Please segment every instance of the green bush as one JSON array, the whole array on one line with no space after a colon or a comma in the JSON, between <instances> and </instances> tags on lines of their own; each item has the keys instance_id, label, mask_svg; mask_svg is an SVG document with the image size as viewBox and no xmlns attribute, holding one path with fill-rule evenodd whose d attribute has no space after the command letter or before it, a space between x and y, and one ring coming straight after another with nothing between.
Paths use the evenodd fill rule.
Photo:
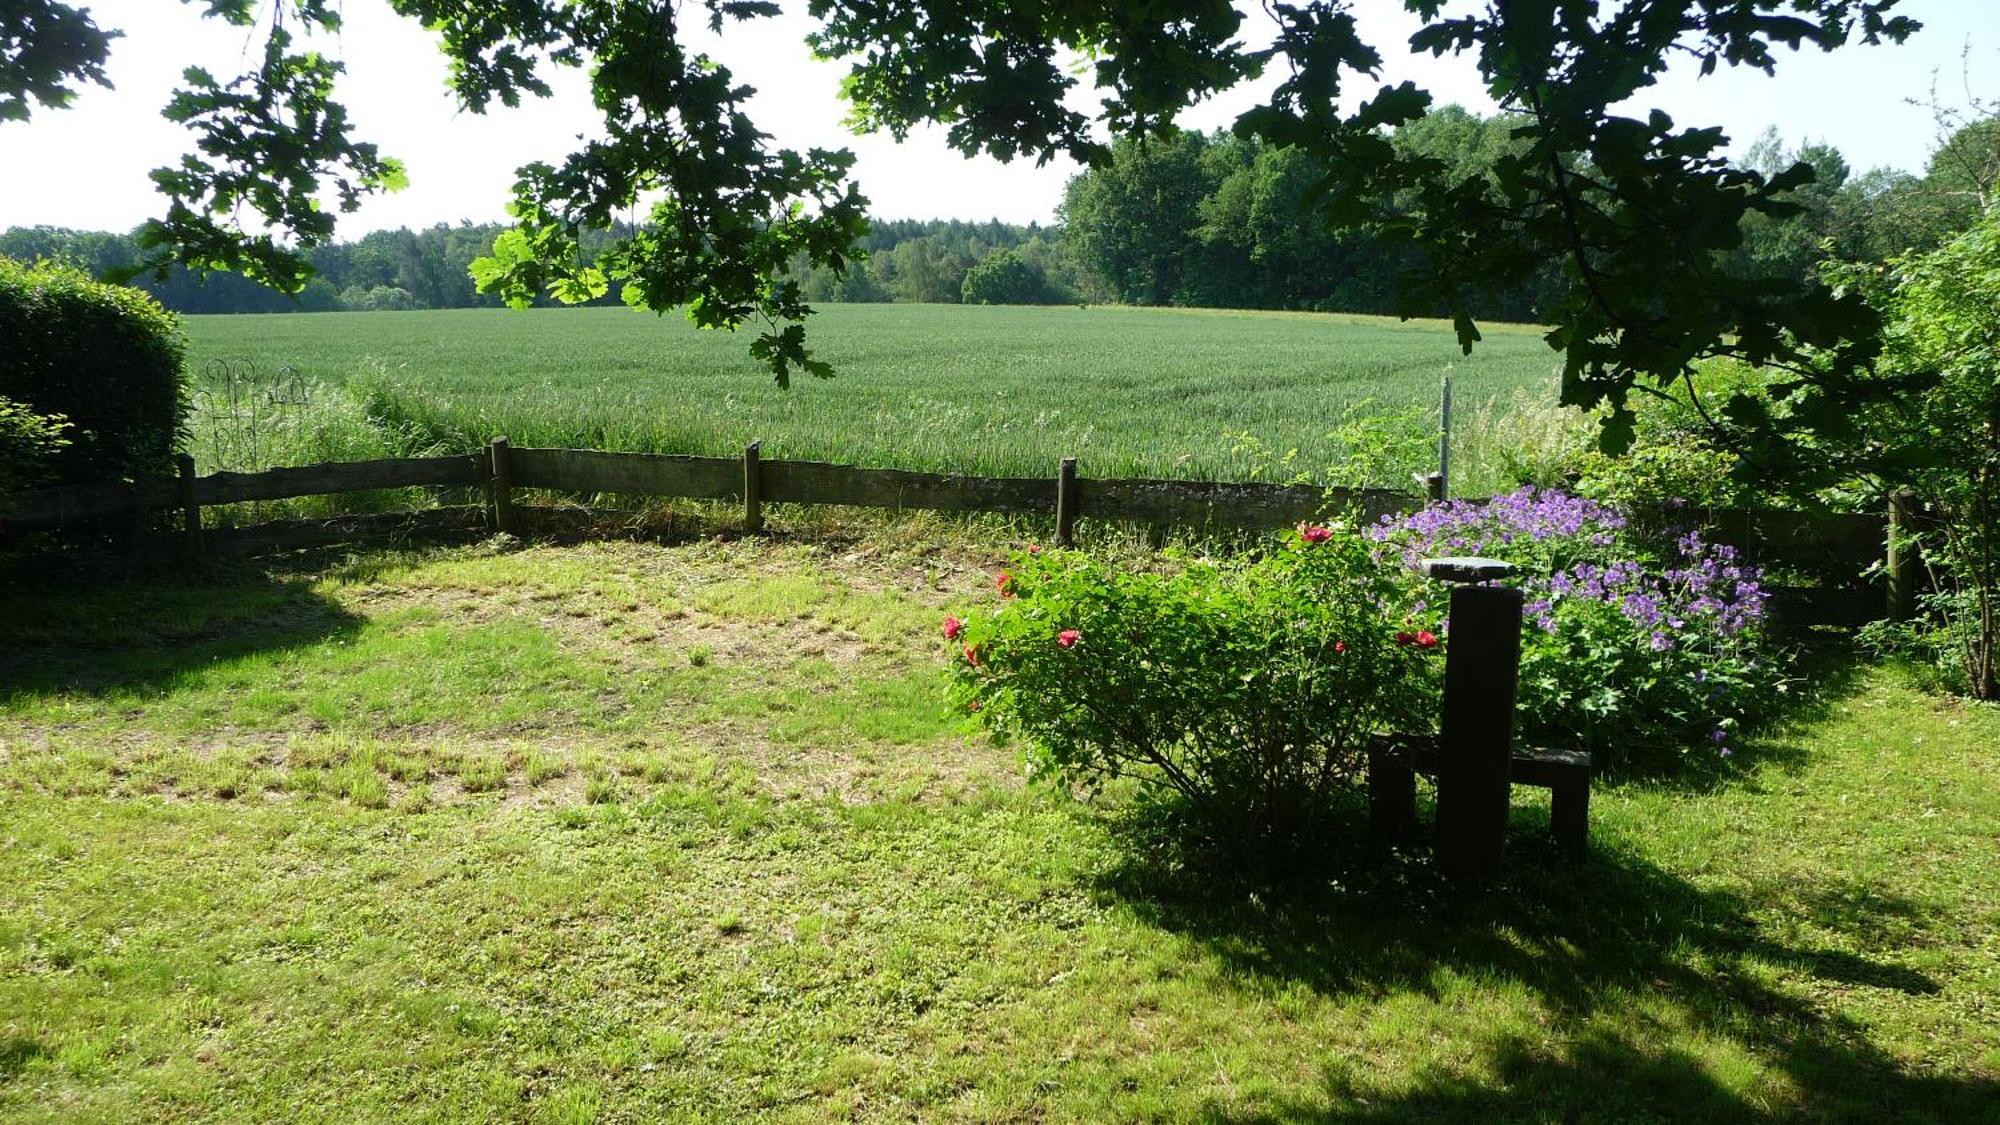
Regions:
<instances>
[{"instance_id":1,"label":"green bush","mask_svg":"<svg viewBox=\"0 0 2000 1125\"><path fill-rule=\"evenodd\" d=\"M95 282L74 267L45 262L30 266L0 258L0 395L44 416L60 416L68 421L67 444L46 459L48 483L61 484L164 475L172 472L172 458L183 437L189 395L183 368L184 346L177 319L140 290Z\"/></svg>"},{"instance_id":2,"label":"green bush","mask_svg":"<svg viewBox=\"0 0 2000 1125\"><path fill-rule=\"evenodd\" d=\"M70 428L68 421L60 416L44 416L6 398L0 398L0 493L38 487L48 482L50 475L50 463L58 451L69 444L64 432Z\"/></svg>"},{"instance_id":3,"label":"green bush","mask_svg":"<svg viewBox=\"0 0 2000 1125\"><path fill-rule=\"evenodd\" d=\"M961 288L961 302L968 304L1014 305L1041 305L1065 303L1065 297L1051 285L1042 269L1013 250L1003 248L989 254L966 273Z\"/></svg>"},{"instance_id":4,"label":"green bush","mask_svg":"<svg viewBox=\"0 0 2000 1125\"><path fill-rule=\"evenodd\" d=\"M1517 714L1519 738L1527 745L1587 750L1605 767L1664 774L1732 753L1739 736L1778 717L1787 694L1783 667L1768 635L1764 575L1730 548L1686 531L1656 549L1657 533L1635 536L1623 515L1603 505L1561 492L1529 488L1481 502L1455 501L1384 521L1373 533L1413 563L1424 558L1466 554L1496 557L1513 563L1526 600Z\"/></svg>"},{"instance_id":5,"label":"green bush","mask_svg":"<svg viewBox=\"0 0 2000 1125\"><path fill-rule=\"evenodd\" d=\"M1157 573L1135 572L1069 551L1021 555L998 581L999 607L944 623L955 663L955 699L997 732L1025 740L1031 773L1091 791L1121 778L1137 782L1150 827L1169 829L1188 855L1224 859L1240 870L1281 871L1325 855L1345 789L1359 777L1372 731L1429 729L1434 721L1435 679L1442 665L1434 634L1413 630L1401 618L1409 587L1397 568L1379 565L1374 546L1348 529L1313 528L1289 535L1281 549L1251 559L1180 561Z\"/></svg>"}]
</instances>

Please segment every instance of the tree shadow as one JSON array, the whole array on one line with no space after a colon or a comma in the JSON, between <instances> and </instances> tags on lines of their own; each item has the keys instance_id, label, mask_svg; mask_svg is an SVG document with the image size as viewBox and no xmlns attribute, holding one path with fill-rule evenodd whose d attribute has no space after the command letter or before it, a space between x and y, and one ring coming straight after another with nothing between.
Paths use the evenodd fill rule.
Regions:
<instances>
[{"instance_id":1,"label":"tree shadow","mask_svg":"<svg viewBox=\"0 0 2000 1125\"><path fill-rule=\"evenodd\" d=\"M1619 765L1602 773L1605 780L1638 782L1680 793L1699 794L1744 785L1759 767L1775 767L1788 773L1804 765L1810 755L1802 740L1792 736L1801 730L1828 719L1838 704L1863 689L1863 671L1869 663L1858 658L1850 638L1825 632L1801 639L1788 652L1793 677L1760 726L1733 740L1729 756L1718 756L1708 744L1669 763L1643 761Z\"/></svg>"},{"instance_id":2,"label":"tree shadow","mask_svg":"<svg viewBox=\"0 0 2000 1125\"><path fill-rule=\"evenodd\" d=\"M1696 886L1623 848L1601 849L1585 860L1568 859L1548 843L1510 838L1507 874L1500 883L1476 890L1450 884L1418 851L1345 841L1353 860L1313 885L1217 893L1215 883L1134 865L1107 872L1099 889L1123 901L1151 925L1192 938L1219 959L1229 977L1256 992L1278 982L1337 997L1425 996L1449 1005L1451 981L1494 980L1526 988L1553 1018L1532 1038L1469 1026L1463 1031L1497 1079L1419 1075L1414 1088L1387 1096L1363 1083L1348 1061L1327 1060L1319 1092L1244 1118L1215 1107L1214 1120L1725 1121L1797 1116L1839 1120L2000 1121L2000 1079L1918 1073L1884 1052L1852 1016L1823 1009L1772 982L1775 967L1837 989L1876 988L1918 995L1939 992L1938 981L1886 957L1796 946L1769 933L1743 895ZM1850 887L1783 889L1806 914L1873 949L1922 922L1926 911L1909 900ZM1725 1040L1756 1058L1769 1076L1736 1088L1719 1079L1688 1045Z\"/></svg>"},{"instance_id":3,"label":"tree shadow","mask_svg":"<svg viewBox=\"0 0 2000 1125\"><path fill-rule=\"evenodd\" d=\"M0 705L62 692L97 696L164 691L190 674L254 654L295 649L349 637L359 630L362 620L314 590L311 573L286 566L133 564L118 566L103 560L71 559L62 567L40 559L31 568L16 564L0 575Z\"/></svg>"}]
</instances>

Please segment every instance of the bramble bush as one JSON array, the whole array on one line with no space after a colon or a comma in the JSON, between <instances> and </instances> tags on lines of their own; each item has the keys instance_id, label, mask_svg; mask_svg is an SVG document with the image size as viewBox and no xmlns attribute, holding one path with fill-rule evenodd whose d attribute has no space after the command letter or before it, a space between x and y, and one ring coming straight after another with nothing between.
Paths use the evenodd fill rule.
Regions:
<instances>
[{"instance_id":1,"label":"bramble bush","mask_svg":"<svg viewBox=\"0 0 2000 1125\"><path fill-rule=\"evenodd\" d=\"M1770 718L1787 687L1766 630L1766 598L1760 569L1742 562L1733 547L1705 542L1698 533L1683 533L1661 552L1646 548L1652 537L1630 535L1625 519L1611 507L1558 491L1524 488L1481 504L1453 502L1382 522L1370 533L1412 562L1442 555L1482 555L1514 562L1527 601L1518 707L1519 739L1525 744L1589 750L1602 763L1654 770L1672 768L1700 751L1728 757L1734 737Z\"/></svg>"},{"instance_id":2,"label":"bramble bush","mask_svg":"<svg viewBox=\"0 0 2000 1125\"><path fill-rule=\"evenodd\" d=\"M1021 554L997 582L998 608L944 621L955 664L953 698L991 728L1024 741L1032 773L1091 792L1119 778L1136 781L1155 824L1200 852L1264 871L1288 869L1322 851L1346 790L1358 779L1372 731L1430 729L1441 663L1437 637L1405 622L1410 577L1378 561L1379 548L1353 529L1310 527L1286 535L1278 549L1250 558L1172 559L1163 570L1136 573L1069 550Z\"/></svg>"}]
</instances>

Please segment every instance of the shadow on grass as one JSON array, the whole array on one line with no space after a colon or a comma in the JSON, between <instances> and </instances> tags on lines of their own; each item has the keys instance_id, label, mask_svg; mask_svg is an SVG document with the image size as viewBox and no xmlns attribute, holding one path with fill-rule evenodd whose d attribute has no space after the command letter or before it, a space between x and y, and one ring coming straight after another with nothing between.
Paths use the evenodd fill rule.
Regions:
<instances>
[{"instance_id":1,"label":"shadow on grass","mask_svg":"<svg viewBox=\"0 0 2000 1125\"><path fill-rule=\"evenodd\" d=\"M174 566L158 564L115 567L106 562L77 559L60 568L43 559L31 572L16 566L0 577L0 702L61 692L99 694L163 689L190 673L248 655L304 647L354 635L362 621L314 591L309 575L251 566Z\"/></svg>"},{"instance_id":2,"label":"shadow on grass","mask_svg":"<svg viewBox=\"0 0 2000 1125\"><path fill-rule=\"evenodd\" d=\"M1686 754L1619 765L1603 773L1607 780L1630 781L1681 793L1706 793L1743 784L1760 766L1773 766L1789 772L1802 765L1810 754L1795 733L1829 717L1834 707L1861 689L1863 672L1869 663L1858 658L1848 637L1822 632L1804 639L1789 652L1791 680L1761 726L1734 740L1729 757L1719 756L1707 742Z\"/></svg>"},{"instance_id":3,"label":"shadow on grass","mask_svg":"<svg viewBox=\"0 0 2000 1125\"><path fill-rule=\"evenodd\" d=\"M1498 980L1526 988L1554 1018L1531 1038L1469 1026L1460 1033L1484 1054L1497 1082L1442 1075L1390 1096L1365 1087L1341 1060L1328 1063L1320 1097L1280 1106L1250 1120L1479 1121L1725 1121L1799 1116L1827 1120L1993 1121L2000 1117L2000 1080L1915 1074L1880 1049L1855 1020L1826 1012L1769 981L1774 967L1810 977L1836 990L1875 988L1922 995L1939 991L1938 983L1915 969L1846 952L1794 947L1759 926L1753 900L1694 885L1627 851L1610 849L1577 862L1520 833L1517 825L1504 882L1474 891L1449 884L1417 853L1350 841L1354 862L1313 888L1218 896L1214 886L1131 866L1111 872L1102 889L1126 902L1151 924L1195 939L1249 989L1302 985L1323 994L1380 998L1413 993L1441 1000L1461 980ZM1786 889L1807 913L1849 933L1894 932L1922 920L1916 903L1841 887ZM1721 1081L1691 1047L1729 1041L1753 1055L1766 1072L1738 1088Z\"/></svg>"}]
</instances>

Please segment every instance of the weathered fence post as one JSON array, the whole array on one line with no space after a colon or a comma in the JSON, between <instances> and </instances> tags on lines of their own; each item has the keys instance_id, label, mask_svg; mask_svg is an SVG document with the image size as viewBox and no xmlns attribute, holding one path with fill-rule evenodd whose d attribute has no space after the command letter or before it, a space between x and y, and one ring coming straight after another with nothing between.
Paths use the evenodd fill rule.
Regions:
<instances>
[{"instance_id":1,"label":"weathered fence post","mask_svg":"<svg viewBox=\"0 0 2000 1125\"><path fill-rule=\"evenodd\" d=\"M1423 487L1427 501L1433 503L1440 503L1445 499L1446 487L1446 477L1441 473L1432 473L1421 476L1420 481Z\"/></svg>"},{"instance_id":2,"label":"weathered fence post","mask_svg":"<svg viewBox=\"0 0 2000 1125\"><path fill-rule=\"evenodd\" d=\"M189 557L200 557L203 552L201 515L197 489L196 467L191 455L183 452L176 455L178 471L177 488L178 502L182 512L184 544Z\"/></svg>"},{"instance_id":3,"label":"weathered fence post","mask_svg":"<svg viewBox=\"0 0 2000 1125\"><path fill-rule=\"evenodd\" d=\"M743 482L744 530L748 533L755 533L763 530L764 522L762 512L762 486L760 462L760 441L754 441L745 446L743 457Z\"/></svg>"},{"instance_id":4,"label":"weathered fence post","mask_svg":"<svg viewBox=\"0 0 2000 1125\"><path fill-rule=\"evenodd\" d=\"M511 494L511 459L508 439L504 436L495 436L489 446L489 477L491 484L493 519L496 530L513 535L517 527Z\"/></svg>"},{"instance_id":5,"label":"weathered fence post","mask_svg":"<svg viewBox=\"0 0 2000 1125\"><path fill-rule=\"evenodd\" d=\"M1912 536L1918 512L1917 495L1912 490L1900 489L1889 494L1886 544L1887 616L1892 620L1908 620L1915 615L1915 598L1920 576L1919 561Z\"/></svg>"},{"instance_id":6,"label":"weathered fence post","mask_svg":"<svg viewBox=\"0 0 2000 1125\"><path fill-rule=\"evenodd\" d=\"M1438 467L1431 497L1432 501L1442 501L1447 493L1450 474L1450 441L1452 418L1452 383L1450 374L1441 377L1440 404L1440 421L1438 441Z\"/></svg>"},{"instance_id":7,"label":"weathered fence post","mask_svg":"<svg viewBox=\"0 0 2000 1125\"><path fill-rule=\"evenodd\" d=\"M1502 866L1508 815L1524 597L1518 589L1491 584L1512 573L1512 567L1495 559L1427 559L1423 569L1431 577L1454 582L1449 601L1450 623L1440 728L1437 809L1437 856L1441 869L1454 877L1491 878Z\"/></svg>"},{"instance_id":8,"label":"weathered fence post","mask_svg":"<svg viewBox=\"0 0 2000 1125\"><path fill-rule=\"evenodd\" d=\"M1058 546L1066 548L1073 546L1075 522L1078 516L1079 491L1077 477L1077 458L1065 457L1060 462L1057 486L1057 518L1056 541Z\"/></svg>"}]
</instances>

